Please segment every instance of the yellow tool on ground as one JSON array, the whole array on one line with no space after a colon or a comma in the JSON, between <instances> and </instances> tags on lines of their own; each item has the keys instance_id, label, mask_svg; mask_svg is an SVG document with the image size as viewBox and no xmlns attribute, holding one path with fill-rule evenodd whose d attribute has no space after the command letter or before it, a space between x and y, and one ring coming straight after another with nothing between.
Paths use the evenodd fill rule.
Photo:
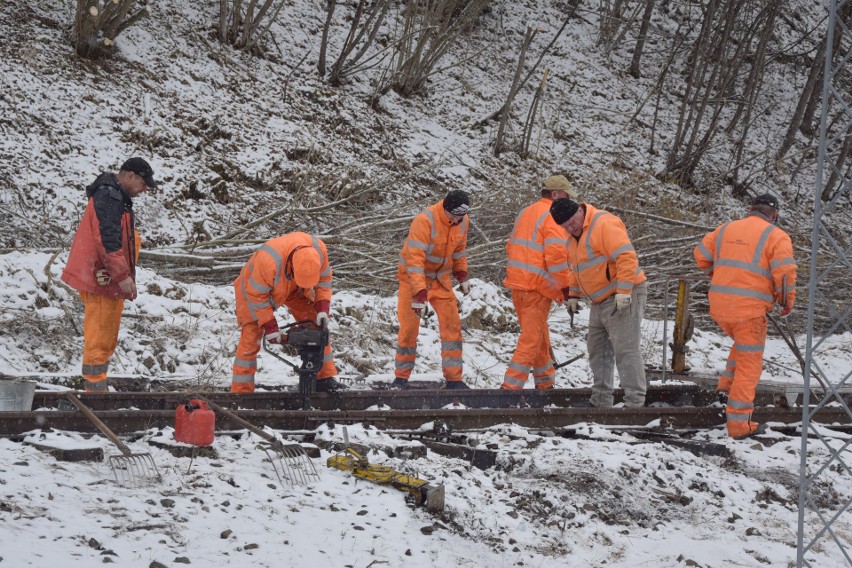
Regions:
<instances>
[{"instance_id":1,"label":"yellow tool on ground","mask_svg":"<svg viewBox=\"0 0 852 568\"><path fill-rule=\"evenodd\" d=\"M388 466L369 463L365 457L350 447L347 431L344 427L344 451L331 457L327 461L327 466L338 469L352 472L356 477L380 484L386 484L408 493L416 505L424 505L429 512L439 512L443 510L445 501L445 488L443 484L436 486L416 477L401 473Z\"/></svg>"}]
</instances>

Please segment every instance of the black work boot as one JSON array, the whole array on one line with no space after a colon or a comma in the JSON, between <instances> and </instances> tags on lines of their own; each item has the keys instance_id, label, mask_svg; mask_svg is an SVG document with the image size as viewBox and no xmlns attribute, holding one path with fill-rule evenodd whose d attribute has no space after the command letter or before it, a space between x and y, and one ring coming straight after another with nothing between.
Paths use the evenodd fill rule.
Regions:
<instances>
[{"instance_id":1,"label":"black work boot","mask_svg":"<svg viewBox=\"0 0 852 568\"><path fill-rule=\"evenodd\" d=\"M402 390L406 390L410 387L407 379L396 377L390 386L390 389Z\"/></svg>"},{"instance_id":2,"label":"black work boot","mask_svg":"<svg viewBox=\"0 0 852 568\"><path fill-rule=\"evenodd\" d=\"M346 387L340 383L333 377L325 379L317 380L315 386L315 392L329 392L331 393L346 390Z\"/></svg>"},{"instance_id":3,"label":"black work boot","mask_svg":"<svg viewBox=\"0 0 852 568\"><path fill-rule=\"evenodd\" d=\"M462 381L447 381L445 385L441 388L447 390L470 390L470 387Z\"/></svg>"},{"instance_id":4,"label":"black work boot","mask_svg":"<svg viewBox=\"0 0 852 568\"><path fill-rule=\"evenodd\" d=\"M717 391L717 400L722 406L726 406L728 402L728 392L726 391Z\"/></svg>"}]
</instances>

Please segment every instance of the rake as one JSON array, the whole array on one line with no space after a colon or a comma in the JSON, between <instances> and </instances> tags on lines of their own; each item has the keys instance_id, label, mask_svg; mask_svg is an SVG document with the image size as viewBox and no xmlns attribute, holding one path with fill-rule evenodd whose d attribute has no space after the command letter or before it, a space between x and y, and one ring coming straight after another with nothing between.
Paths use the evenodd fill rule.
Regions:
<instances>
[{"instance_id":1,"label":"rake","mask_svg":"<svg viewBox=\"0 0 852 568\"><path fill-rule=\"evenodd\" d=\"M281 440L257 427L234 413L209 400L203 399L214 411L223 415L232 421L239 424L258 436L264 439L265 443L258 445L267 455L272 465L276 475L282 485L287 484L292 486L303 485L320 481L319 475L313 463L302 446L294 443L285 444Z\"/></svg>"},{"instance_id":2,"label":"rake","mask_svg":"<svg viewBox=\"0 0 852 568\"><path fill-rule=\"evenodd\" d=\"M151 454L147 452L141 453L134 453L79 399L75 393L68 391L65 397L71 402L121 451L123 455L114 455L109 457L109 463L117 484L124 487L136 488L154 481L161 481L161 477Z\"/></svg>"}]
</instances>

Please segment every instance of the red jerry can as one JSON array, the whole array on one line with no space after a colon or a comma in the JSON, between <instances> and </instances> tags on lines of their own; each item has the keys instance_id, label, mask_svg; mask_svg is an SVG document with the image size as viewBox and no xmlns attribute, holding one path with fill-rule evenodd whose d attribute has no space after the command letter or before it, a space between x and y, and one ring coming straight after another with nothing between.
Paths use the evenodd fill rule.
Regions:
<instances>
[{"instance_id":1,"label":"red jerry can","mask_svg":"<svg viewBox=\"0 0 852 568\"><path fill-rule=\"evenodd\" d=\"M176 441L199 446L209 446L214 442L215 414L204 401L192 399L188 403L178 406L176 411L175 428L174 436Z\"/></svg>"}]
</instances>

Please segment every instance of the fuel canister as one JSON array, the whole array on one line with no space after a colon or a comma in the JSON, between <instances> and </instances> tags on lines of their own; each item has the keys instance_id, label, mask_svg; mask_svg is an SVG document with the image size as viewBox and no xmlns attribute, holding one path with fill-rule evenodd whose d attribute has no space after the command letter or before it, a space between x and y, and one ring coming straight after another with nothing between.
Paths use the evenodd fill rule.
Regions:
<instances>
[{"instance_id":1,"label":"fuel canister","mask_svg":"<svg viewBox=\"0 0 852 568\"><path fill-rule=\"evenodd\" d=\"M194 399L177 407L175 422L175 431L174 436L176 441L199 446L209 446L214 442L215 414L204 401Z\"/></svg>"}]
</instances>

